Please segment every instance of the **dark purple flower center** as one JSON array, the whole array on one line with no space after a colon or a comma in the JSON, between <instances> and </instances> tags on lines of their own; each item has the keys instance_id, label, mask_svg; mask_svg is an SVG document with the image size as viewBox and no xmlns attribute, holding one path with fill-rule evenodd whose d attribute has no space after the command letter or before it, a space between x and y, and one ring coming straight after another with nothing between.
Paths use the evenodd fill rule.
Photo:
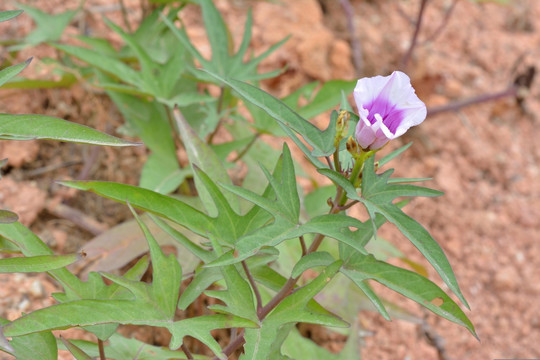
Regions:
<instances>
[{"instance_id":1,"label":"dark purple flower center","mask_svg":"<svg viewBox=\"0 0 540 360\"><path fill-rule=\"evenodd\" d=\"M389 129L392 134L394 134L404 118L404 110L396 109L397 105L390 102L386 99L378 97L372 103L367 105L366 108L369 112L368 119L372 125L376 122L375 114L379 113L383 120L383 124Z\"/></svg>"}]
</instances>

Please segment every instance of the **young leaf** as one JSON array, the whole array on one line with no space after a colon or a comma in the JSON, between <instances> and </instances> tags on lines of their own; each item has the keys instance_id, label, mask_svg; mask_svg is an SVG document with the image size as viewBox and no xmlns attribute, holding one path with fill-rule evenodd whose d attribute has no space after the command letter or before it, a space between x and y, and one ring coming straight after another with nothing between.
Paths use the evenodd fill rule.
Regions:
<instances>
[{"instance_id":1,"label":"young leaf","mask_svg":"<svg viewBox=\"0 0 540 360\"><path fill-rule=\"evenodd\" d=\"M11 273L42 272L48 271L64 267L77 261L81 258L81 254L73 254L69 255L49 255L25 257L17 257L2 259L0 259L0 273Z\"/></svg>"},{"instance_id":2,"label":"young leaf","mask_svg":"<svg viewBox=\"0 0 540 360\"><path fill-rule=\"evenodd\" d=\"M468 318L454 301L442 290L434 283L422 276L414 272L397 267L381 261L376 260L372 255L366 256L357 253L352 260L347 263L340 271L358 285L363 281L368 279L372 279L405 296L411 299L440 316L465 327L477 338L474 327Z\"/></svg>"},{"instance_id":3,"label":"young leaf","mask_svg":"<svg viewBox=\"0 0 540 360\"><path fill-rule=\"evenodd\" d=\"M0 139L19 140L44 139L97 145L120 146L132 146L138 144L112 136L86 126L74 123L57 118L41 115L22 115L0 114Z\"/></svg>"}]
</instances>

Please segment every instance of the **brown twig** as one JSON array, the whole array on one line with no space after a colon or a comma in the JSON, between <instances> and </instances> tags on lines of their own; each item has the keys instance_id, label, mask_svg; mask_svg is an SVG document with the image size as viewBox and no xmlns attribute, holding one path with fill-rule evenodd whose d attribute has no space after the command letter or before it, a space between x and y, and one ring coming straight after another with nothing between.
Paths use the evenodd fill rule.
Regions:
<instances>
[{"instance_id":1,"label":"brown twig","mask_svg":"<svg viewBox=\"0 0 540 360\"><path fill-rule=\"evenodd\" d=\"M181 346L181 349L185 354L187 358L187 360L193 360L194 358L193 356L185 344L184 342Z\"/></svg>"},{"instance_id":2,"label":"brown twig","mask_svg":"<svg viewBox=\"0 0 540 360\"><path fill-rule=\"evenodd\" d=\"M450 6L446 11L442 21L435 31L426 39L422 42L424 43L433 42L442 32L447 25L452 14L458 2L458 0L453 0L452 4Z\"/></svg>"},{"instance_id":3,"label":"brown twig","mask_svg":"<svg viewBox=\"0 0 540 360\"><path fill-rule=\"evenodd\" d=\"M257 132L247 145L243 148L231 162L236 162L239 160L246 154L256 141L261 135L261 133Z\"/></svg>"},{"instance_id":4,"label":"brown twig","mask_svg":"<svg viewBox=\"0 0 540 360\"><path fill-rule=\"evenodd\" d=\"M78 226L94 235L98 235L107 230L108 228L107 226L101 223L90 217L78 210L67 205L57 202L52 201L47 204L47 209L51 214L56 216L60 218L66 219L72 222Z\"/></svg>"},{"instance_id":5,"label":"brown twig","mask_svg":"<svg viewBox=\"0 0 540 360\"><path fill-rule=\"evenodd\" d=\"M426 338L429 344L433 346L437 351L439 360L452 360L448 354L445 347L446 343L445 339L438 334L427 322L424 318L421 325L421 329L423 334Z\"/></svg>"},{"instance_id":6,"label":"brown twig","mask_svg":"<svg viewBox=\"0 0 540 360\"><path fill-rule=\"evenodd\" d=\"M261 311L261 319L265 317L286 297L291 293L295 286L297 281L298 281L299 277L294 278L289 278L280 291L265 305Z\"/></svg>"},{"instance_id":7,"label":"brown twig","mask_svg":"<svg viewBox=\"0 0 540 360\"><path fill-rule=\"evenodd\" d=\"M56 170L60 168L67 167L80 164L82 162L77 160L76 160L74 161L70 161L64 162L57 164L53 164L43 167L28 171L24 173L24 176L28 178L39 176L48 172L50 172Z\"/></svg>"},{"instance_id":8,"label":"brown twig","mask_svg":"<svg viewBox=\"0 0 540 360\"><path fill-rule=\"evenodd\" d=\"M331 170L334 170L334 165L333 165L331 160L329 156L325 156L325 159L328 165Z\"/></svg>"},{"instance_id":9,"label":"brown twig","mask_svg":"<svg viewBox=\"0 0 540 360\"><path fill-rule=\"evenodd\" d=\"M104 348L104 344L102 340L98 338L98 344L100 360L106 360L105 352Z\"/></svg>"},{"instance_id":10,"label":"brown twig","mask_svg":"<svg viewBox=\"0 0 540 360\"><path fill-rule=\"evenodd\" d=\"M90 154L84 159L84 163L83 167L80 171L76 178L78 180L85 180L89 177L90 172L96 161L99 153L100 148L98 146L94 146L90 148Z\"/></svg>"},{"instance_id":11,"label":"brown twig","mask_svg":"<svg viewBox=\"0 0 540 360\"><path fill-rule=\"evenodd\" d=\"M338 208L340 211L344 211L350 208L359 202L358 200L354 200L352 201L347 204L343 206L338 206Z\"/></svg>"},{"instance_id":12,"label":"brown twig","mask_svg":"<svg viewBox=\"0 0 540 360\"><path fill-rule=\"evenodd\" d=\"M303 236L302 234L299 238L300 243L302 251L302 256L305 256L307 253L307 249L305 241Z\"/></svg>"},{"instance_id":13,"label":"brown twig","mask_svg":"<svg viewBox=\"0 0 540 360\"><path fill-rule=\"evenodd\" d=\"M420 6L417 19L415 25L415 30L413 34L411 42L408 50L403 57L401 63L401 68L406 69L409 61L412 56L415 47L417 43L423 17L426 5L428 0L421 0Z\"/></svg>"},{"instance_id":14,"label":"brown twig","mask_svg":"<svg viewBox=\"0 0 540 360\"><path fill-rule=\"evenodd\" d=\"M516 97L518 93L518 89L515 85L511 85L511 86L504 90L499 92L483 94L478 96L467 99L461 100L444 105L430 108L427 109L427 116L433 116L445 112L454 111L458 111L465 107L485 102L496 100L502 98L511 96Z\"/></svg>"},{"instance_id":15,"label":"brown twig","mask_svg":"<svg viewBox=\"0 0 540 360\"><path fill-rule=\"evenodd\" d=\"M130 24L129 21L127 10L125 5L124 0L119 0L120 7L123 21L125 26L129 33L132 33L132 29Z\"/></svg>"},{"instance_id":16,"label":"brown twig","mask_svg":"<svg viewBox=\"0 0 540 360\"><path fill-rule=\"evenodd\" d=\"M244 330L242 329L234 339L232 339L230 343L223 349L222 353L226 355L227 357L231 355L234 351L245 343L245 340L243 334L244 334ZM219 360L219 358L214 356L213 360Z\"/></svg>"},{"instance_id":17,"label":"brown twig","mask_svg":"<svg viewBox=\"0 0 540 360\"><path fill-rule=\"evenodd\" d=\"M362 51L359 40L356 34L356 28L354 22L354 9L349 0L340 0L340 3L345 13L347 24L348 31L350 36L350 40L352 52L354 66L356 71L356 75L359 76L363 73L363 60Z\"/></svg>"},{"instance_id":18,"label":"brown twig","mask_svg":"<svg viewBox=\"0 0 540 360\"><path fill-rule=\"evenodd\" d=\"M410 25L414 26L415 25L415 21L409 16L401 6L399 2L396 4L397 11L400 16L407 21Z\"/></svg>"},{"instance_id":19,"label":"brown twig","mask_svg":"<svg viewBox=\"0 0 540 360\"><path fill-rule=\"evenodd\" d=\"M245 261L242 261L242 266L246 275L255 295L257 304L257 314L261 313L262 307L262 299L259 290L253 277Z\"/></svg>"}]
</instances>

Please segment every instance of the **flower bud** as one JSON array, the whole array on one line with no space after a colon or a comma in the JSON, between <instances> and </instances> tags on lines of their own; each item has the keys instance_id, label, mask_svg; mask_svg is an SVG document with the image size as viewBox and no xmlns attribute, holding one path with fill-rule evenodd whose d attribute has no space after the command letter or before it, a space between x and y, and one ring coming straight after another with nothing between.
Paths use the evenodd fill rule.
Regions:
<instances>
[{"instance_id":1,"label":"flower bud","mask_svg":"<svg viewBox=\"0 0 540 360\"><path fill-rule=\"evenodd\" d=\"M348 130L348 125L350 116L349 112L345 110L341 110L338 115L337 122L336 120L336 125L335 146L337 147L346 134Z\"/></svg>"},{"instance_id":2,"label":"flower bud","mask_svg":"<svg viewBox=\"0 0 540 360\"><path fill-rule=\"evenodd\" d=\"M337 120L336 127L336 132L339 133L343 133L347 132L348 128L348 124L350 117L350 116L349 112L345 110L341 110L339 113Z\"/></svg>"},{"instance_id":3,"label":"flower bud","mask_svg":"<svg viewBox=\"0 0 540 360\"><path fill-rule=\"evenodd\" d=\"M359 153L359 149L358 144L351 135L347 140L346 145L347 151L354 157L356 157Z\"/></svg>"}]
</instances>

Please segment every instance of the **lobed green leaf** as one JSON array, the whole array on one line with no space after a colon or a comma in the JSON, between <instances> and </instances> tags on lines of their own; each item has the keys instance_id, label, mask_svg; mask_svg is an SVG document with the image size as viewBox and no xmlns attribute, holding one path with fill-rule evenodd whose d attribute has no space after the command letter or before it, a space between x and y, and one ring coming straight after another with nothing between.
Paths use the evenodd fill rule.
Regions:
<instances>
[{"instance_id":1,"label":"lobed green leaf","mask_svg":"<svg viewBox=\"0 0 540 360\"><path fill-rule=\"evenodd\" d=\"M465 327L477 338L474 327L468 318L454 301L442 290L435 284L426 278L414 272L397 267L381 261L376 260L372 255L366 256L360 254L356 254L353 260L348 262L340 271L358 285L362 282L368 279L372 279L409 298L440 316Z\"/></svg>"}]
</instances>

